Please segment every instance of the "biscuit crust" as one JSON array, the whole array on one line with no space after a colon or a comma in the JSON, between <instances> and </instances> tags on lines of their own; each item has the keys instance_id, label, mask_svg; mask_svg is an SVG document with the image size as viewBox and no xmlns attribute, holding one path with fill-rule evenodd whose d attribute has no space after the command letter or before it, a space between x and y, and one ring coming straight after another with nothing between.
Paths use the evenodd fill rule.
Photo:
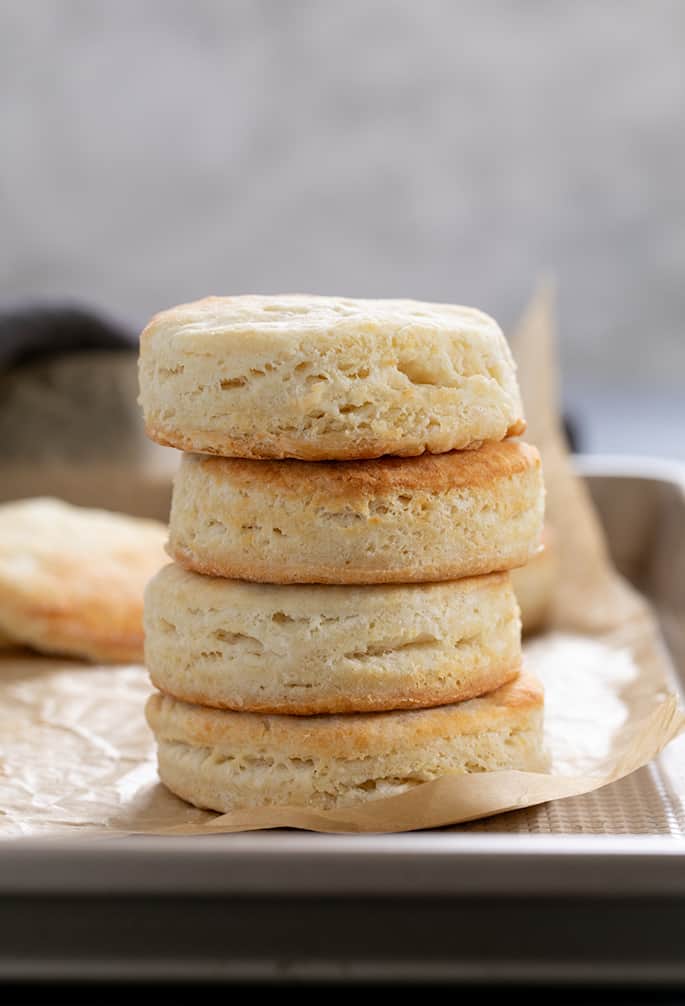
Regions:
<instances>
[{"instance_id":1,"label":"biscuit crust","mask_svg":"<svg viewBox=\"0 0 685 1006\"><path fill-rule=\"evenodd\" d=\"M361 300L293 294L278 296L211 297L164 311L154 317L141 335L139 364L140 398L149 435L160 443L187 451L253 459L296 458L307 460L376 458L386 454L408 456L477 447L485 441L521 434L525 428L513 359L499 326L485 314L470 308L405 300Z\"/></svg>"},{"instance_id":2,"label":"biscuit crust","mask_svg":"<svg viewBox=\"0 0 685 1006\"><path fill-rule=\"evenodd\" d=\"M144 585L164 563L165 528L161 523L98 510L76 507L55 499L37 498L0 505L0 631L13 641L45 652L82 657L95 661L112 662L140 661L143 649L142 609Z\"/></svg>"},{"instance_id":3,"label":"biscuit crust","mask_svg":"<svg viewBox=\"0 0 685 1006\"><path fill-rule=\"evenodd\" d=\"M536 448L514 441L484 444L479 451L349 462L251 461L184 454L175 482L170 521L169 555L184 567L204 574L271 583L330 583L334 584L401 583L447 580L505 570L525 564L537 551L543 524L544 490L540 458Z\"/></svg>"},{"instance_id":4,"label":"biscuit crust","mask_svg":"<svg viewBox=\"0 0 685 1006\"><path fill-rule=\"evenodd\" d=\"M195 805L224 812L258 806L307 806L333 808L400 793L418 784L446 774L513 769L536 772L546 767L542 740L543 694L540 684L527 672L490 694L461 703L424 710L309 717L269 716L213 710L182 703L168 696L152 695L145 713L158 742L160 778L173 792Z\"/></svg>"},{"instance_id":5,"label":"biscuit crust","mask_svg":"<svg viewBox=\"0 0 685 1006\"><path fill-rule=\"evenodd\" d=\"M237 710L302 715L429 707L461 701L497 688L517 675L521 659L519 610L507 573L435 584L348 587L344 586L268 585L206 577L169 565L148 586L145 599L146 663L154 684L164 692L193 704Z\"/></svg>"}]
</instances>

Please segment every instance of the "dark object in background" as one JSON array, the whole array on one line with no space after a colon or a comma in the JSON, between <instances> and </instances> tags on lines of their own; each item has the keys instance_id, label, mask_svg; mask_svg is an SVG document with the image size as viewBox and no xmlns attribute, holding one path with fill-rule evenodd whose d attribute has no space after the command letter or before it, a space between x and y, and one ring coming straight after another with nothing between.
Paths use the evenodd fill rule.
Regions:
<instances>
[{"instance_id":1,"label":"dark object in background","mask_svg":"<svg viewBox=\"0 0 685 1006\"><path fill-rule=\"evenodd\" d=\"M137 407L136 338L133 332L95 311L71 305L27 305L0 312L0 462L23 464L78 461L103 462L113 457L124 459L133 453L133 445L143 434Z\"/></svg>"},{"instance_id":2,"label":"dark object in background","mask_svg":"<svg viewBox=\"0 0 685 1006\"><path fill-rule=\"evenodd\" d=\"M57 305L26 305L0 311L0 369L7 369L44 356L90 350L137 350L137 340L135 332L97 312L82 307Z\"/></svg>"},{"instance_id":3,"label":"dark object in background","mask_svg":"<svg viewBox=\"0 0 685 1006\"><path fill-rule=\"evenodd\" d=\"M95 506L108 505L105 483L112 484L111 470L115 466L120 470L122 488L128 476L168 467L173 461L173 452L159 452L146 439L137 400L137 335L125 326L93 310L69 304L29 304L0 311L0 500L33 495L56 495ZM87 483L83 490L70 489L81 482Z\"/></svg>"}]
</instances>

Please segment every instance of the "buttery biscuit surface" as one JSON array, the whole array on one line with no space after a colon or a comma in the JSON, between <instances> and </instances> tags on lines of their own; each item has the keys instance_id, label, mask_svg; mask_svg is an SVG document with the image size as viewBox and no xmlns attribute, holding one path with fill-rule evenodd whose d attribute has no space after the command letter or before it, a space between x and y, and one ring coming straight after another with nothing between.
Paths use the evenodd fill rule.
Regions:
<instances>
[{"instance_id":1,"label":"buttery biscuit surface","mask_svg":"<svg viewBox=\"0 0 685 1006\"><path fill-rule=\"evenodd\" d=\"M164 692L192 703L229 709L303 715L426 707L462 701L498 687L517 675L521 660L519 611L507 573L432 584L363 586L267 585L199 575L170 564L150 582L145 596L146 663L154 684Z\"/></svg>"},{"instance_id":2,"label":"buttery biscuit surface","mask_svg":"<svg viewBox=\"0 0 685 1006\"><path fill-rule=\"evenodd\" d=\"M211 575L274 583L403 583L448 580L510 569L525 564L537 552L543 523L544 491L540 458L536 448L514 441L484 444L478 451L348 462L255 461L184 454L176 476L170 519L169 555L186 568Z\"/></svg>"},{"instance_id":3,"label":"buttery biscuit surface","mask_svg":"<svg viewBox=\"0 0 685 1006\"><path fill-rule=\"evenodd\" d=\"M163 564L166 528L160 523L105 511L73 506L57 499L35 498L0 505L0 632L12 640L45 652L83 657L103 662L136 661L142 658L143 644L142 610L144 586Z\"/></svg>"},{"instance_id":4,"label":"buttery biscuit surface","mask_svg":"<svg viewBox=\"0 0 685 1006\"><path fill-rule=\"evenodd\" d=\"M297 458L307 460L374 458L387 454L408 456L477 447L483 442L522 433L525 428L513 359L500 329L491 318L475 309L407 300L365 300L292 294L277 296L211 297L164 311L154 317L141 335L139 368L140 398L149 435L158 442L189 451L247 458Z\"/></svg>"},{"instance_id":5,"label":"buttery biscuit surface","mask_svg":"<svg viewBox=\"0 0 685 1006\"><path fill-rule=\"evenodd\" d=\"M307 717L271 716L206 709L155 693L147 703L147 719L157 738L160 778L176 794L198 806L223 812L261 806L342 807L400 793L418 784L448 774L504 770L543 771L547 764L543 746L543 691L534 677L523 671L516 679L490 694L464 702L427 710Z\"/></svg>"}]
</instances>

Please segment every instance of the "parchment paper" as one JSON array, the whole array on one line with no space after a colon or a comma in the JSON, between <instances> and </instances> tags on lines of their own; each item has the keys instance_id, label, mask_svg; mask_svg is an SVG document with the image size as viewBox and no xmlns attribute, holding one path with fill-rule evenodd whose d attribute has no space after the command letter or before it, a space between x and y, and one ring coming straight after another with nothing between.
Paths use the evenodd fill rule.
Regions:
<instances>
[{"instance_id":1,"label":"parchment paper","mask_svg":"<svg viewBox=\"0 0 685 1006\"><path fill-rule=\"evenodd\" d=\"M414 787L406 793L341 811L322 812L299 808L275 808L221 815L194 809L169 793L157 780L154 745L142 712L150 687L143 667L96 667L16 652L0 659L0 837L31 835L204 834L285 826L335 832L402 831L453 824L595 790L642 767L685 727L685 717L673 692L673 673L648 604L612 570L600 526L582 482L574 475L559 428L552 294L546 289L535 298L513 339L529 427L526 438L540 447L545 465L549 520L556 528L563 573L554 599L550 631L525 645L525 660L546 687L546 741L552 758L549 773L498 772L446 777Z\"/></svg>"}]
</instances>

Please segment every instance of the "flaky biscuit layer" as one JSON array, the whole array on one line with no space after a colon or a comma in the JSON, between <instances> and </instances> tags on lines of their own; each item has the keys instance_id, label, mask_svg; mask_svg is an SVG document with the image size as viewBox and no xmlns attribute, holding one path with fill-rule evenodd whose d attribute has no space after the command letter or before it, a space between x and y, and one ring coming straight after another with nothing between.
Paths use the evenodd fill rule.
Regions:
<instances>
[{"instance_id":1,"label":"flaky biscuit layer","mask_svg":"<svg viewBox=\"0 0 685 1006\"><path fill-rule=\"evenodd\" d=\"M543 521L544 491L539 454L535 448L513 441L485 444L480 450L406 459L395 458L350 462L251 461L184 454L175 482L170 521L169 555L187 568L206 574L273 583L403 583L453 579L508 569L525 564L538 550Z\"/></svg>"},{"instance_id":2,"label":"flaky biscuit layer","mask_svg":"<svg viewBox=\"0 0 685 1006\"><path fill-rule=\"evenodd\" d=\"M388 454L408 456L477 447L480 443L522 433L525 428L513 359L499 327L489 316L470 308L405 300L359 300L301 295L214 297L182 305L157 314L142 333L140 344L140 399L151 438L186 451L256 459L293 457L307 460L373 458Z\"/></svg>"},{"instance_id":3,"label":"flaky biscuit layer","mask_svg":"<svg viewBox=\"0 0 685 1006\"><path fill-rule=\"evenodd\" d=\"M527 771L543 770L546 763L542 742L543 694L539 682L525 672L510 683L482 698L428 710L310 717L268 716L212 710L179 702L168 696L153 695L147 705L147 719L157 738L160 776L172 791L195 805L223 812L261 806L306 806L330 809L401 793L416 785L447 774L515 769Z\"/></svg>"},{"instance_id":4,"label":"flaky biscuit layer","mask_svg":"<svg viewBox=\"0 0 685 1006\"><path fill-rule=\"evenodd\" d=\"M306 715L322 713L426 707L463 700L498 687L516 675L521 661L519 609L506 573L435 584L362 586L267 585L202 576L171 565L162 570L148 586L145 601L146 663L155 685L163 691L193 703L230 709Z\"/></svg>"}]
</instances>

